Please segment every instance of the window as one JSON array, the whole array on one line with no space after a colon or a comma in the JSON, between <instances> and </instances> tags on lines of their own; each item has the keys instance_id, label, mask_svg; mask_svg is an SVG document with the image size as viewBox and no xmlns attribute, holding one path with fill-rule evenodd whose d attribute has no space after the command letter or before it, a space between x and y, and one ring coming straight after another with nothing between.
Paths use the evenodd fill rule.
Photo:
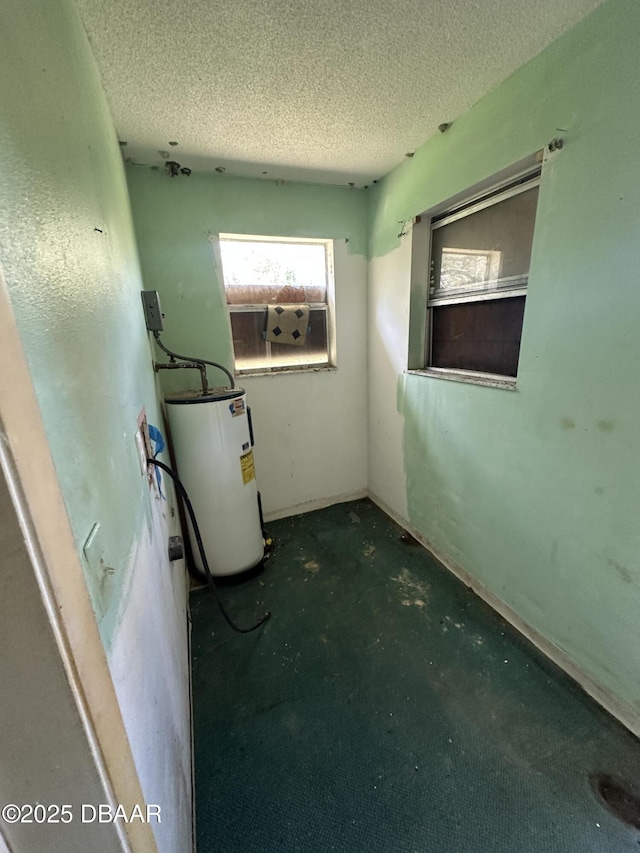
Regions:
<instances>
[{"instance_id":1,"label":"window","mask_svg":"<svg viewBox=\"0 0 640 853\"><path fill-rule=\"evenodd\" d=\"M229 309L237 371L242 373L329 365L331 319L329 309L333 293L333 263L332 240L280 238L220 234L220 246L227 303Z\"/></svg>"},{"instance_id":2,"label":"window","mask_svg":"<svg viewBox=\"0 0 640 853\"><path fill-rule=\"evenodd\" d=\"M453 371L515 378L517 373L540 176L540 166L472 199L441 211L426 220L428 234L414 242L415 248L429 258L428 277L422 261L423 276L428 278L426 299L427 321L423 336L422 367L433 372Z\"/></svg>"}]
</instances>

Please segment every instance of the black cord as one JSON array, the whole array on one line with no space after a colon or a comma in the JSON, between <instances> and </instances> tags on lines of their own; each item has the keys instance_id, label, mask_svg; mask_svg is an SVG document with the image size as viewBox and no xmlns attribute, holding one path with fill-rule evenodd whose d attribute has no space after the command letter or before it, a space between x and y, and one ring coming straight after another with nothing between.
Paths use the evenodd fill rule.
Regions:
<instances>
[{"instance_id":1,"label":"black cord","mask_svg":"<svg viewBox=\"0 0 640 853\"><path fill-rule=\"evenodd\" d=\"M208 583L213 592L220 610L227 624L235 631L239 633L249 633L257 629L269 619L272 614L268 610L261 619L251 627L244 629L237 626L232 620L226 611L222 602L208 563L195 513L187 492L184 486L175 472L167 465L155 459L147 458L147 464L157 466L168 474L172 479L183 500L192 524L193 529Z\"/></svg>"}]
</instances>

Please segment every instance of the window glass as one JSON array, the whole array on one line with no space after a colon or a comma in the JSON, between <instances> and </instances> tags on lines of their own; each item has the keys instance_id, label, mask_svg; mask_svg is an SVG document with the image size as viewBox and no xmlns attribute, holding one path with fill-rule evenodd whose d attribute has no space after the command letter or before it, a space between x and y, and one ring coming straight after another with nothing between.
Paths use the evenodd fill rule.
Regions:
<instances>
[{"instance_id":1,"label":"window glass","mask_svg":"<svg viewBox=\"0 0 640 853\"><path fill-rule=\"evenodd\" d=\"M517 372L525 303L525 296L510 298L434 306L432 310L431 366L456 369L462 369L515 377Z\"/></svg>"},{"instance_id":2,"label":"window glass","mask_svg":"<svg viewBox=\"0 0 640 853\"><path fill-rule=\"evenodd\" d=\"M308 330L304 344L300 346L288 346L281 344L267 342L264 335L266 320L266 308L254 311L231 312L231 320L236 367L240 371L286 368L327 364L327 319L326 310L318 309L311 309Z\"/></svg>"},{"instance_id":3,"label":"window glass","mask_svg":"<svg viewBox=\"0 0 640 853\"><path fill-rule=\"evenodd\" d=\"M326 302L326 251L324 243L295 243L220 239L220 246L224 272L225 286L228 304L269 304Z\"/></svg>"},{"instance_id":4,"label":"window glass","mask_svg":"<svg viewBox=\"0 0 640 853\"><path fill-rule=\"evenodd\" d=\"M441 370L465 371L512 378L517 376L541 174L540 159L531 157L529 170L514 171L513 177L477 191L470 190L468 200L440 208L430 218L427 212L417 221L418 233L414 231L413 294L412 316L419 309L427 324L414 324L410 339L409 358L413 365Z\"/></svg>"},{"instance_id":5,"label":"window glass","mask_svg":"<svg viewBox=\"0 0 640 853\"><path fill-rule=\"evenodd\" d=\"M436 299L457 293L487 291L526 286L528 275L538 194L537 186L468 214L461 211L449 219L442 217L442 224L434 223L432 234L430 297Z\"/></svg>"},{"instance_id":6,"label":"window glass","mask_svg":"<svg viewBox=\"0 0 640 853\"><path fill-rule=\"evenodd\" d=\"M331 278L330 259L332 242L324 240L297 241L277 238L270 239L246 238L235 235L220 235L220 246L227 303L230 313L236 369L241 372L284 369L328 364L329 326L327 291Z\"/></svg>"}]
</instances>

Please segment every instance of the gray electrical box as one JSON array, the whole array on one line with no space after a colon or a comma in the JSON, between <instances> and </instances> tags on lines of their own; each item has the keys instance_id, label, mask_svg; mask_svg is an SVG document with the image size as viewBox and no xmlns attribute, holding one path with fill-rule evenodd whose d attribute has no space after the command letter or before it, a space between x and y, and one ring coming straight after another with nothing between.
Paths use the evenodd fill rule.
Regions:
<instances>
[{"instance_id":1,"label":"gray electrical box","mask_svg":"<svg viewBox=\"0 0 640 853\"><path fill-rule=\"evenodd\" d=\"M159 297L157 291L141 291L141 295L147 330L151 332L163 331L163 316L161 311Z\"/></svg>"}]
</instances>

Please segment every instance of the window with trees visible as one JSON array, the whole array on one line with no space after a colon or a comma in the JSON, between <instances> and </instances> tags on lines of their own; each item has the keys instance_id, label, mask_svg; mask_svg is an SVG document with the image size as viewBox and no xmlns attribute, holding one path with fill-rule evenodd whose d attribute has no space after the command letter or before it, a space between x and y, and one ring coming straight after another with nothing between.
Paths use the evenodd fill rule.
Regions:
<instances>
[{"instance_id":1,"label":"window with trees visible","mask_svg":"<svg viewBox=\"0 0 640 853\"><path fill-rule=\"evenodd\" d=\"M538 165L470 198L421 217L414 231L414 268L417 272L418 291L423 293L422 312L426 311L426 325L421 321L422 331L416 325L416 338L421 338L423 348L422 361L411 366L433 373L456 372L463 378L464 374L514 378L517 374L541 171Z\"/></svg>"},{"instance_id":2,"label":"window with trees visible","mask_svg":"<svg viewBox=\"0 0 640 853\"><path fill-rule=\"evenodd\" d=\"M333 285L332 241L323 239L303 239L221 234L219 239L227 304L229 308L237 372L243 373L326 366L330 363L329 348L330 326L329 308Z\"/></svg>"}]
</instances>

